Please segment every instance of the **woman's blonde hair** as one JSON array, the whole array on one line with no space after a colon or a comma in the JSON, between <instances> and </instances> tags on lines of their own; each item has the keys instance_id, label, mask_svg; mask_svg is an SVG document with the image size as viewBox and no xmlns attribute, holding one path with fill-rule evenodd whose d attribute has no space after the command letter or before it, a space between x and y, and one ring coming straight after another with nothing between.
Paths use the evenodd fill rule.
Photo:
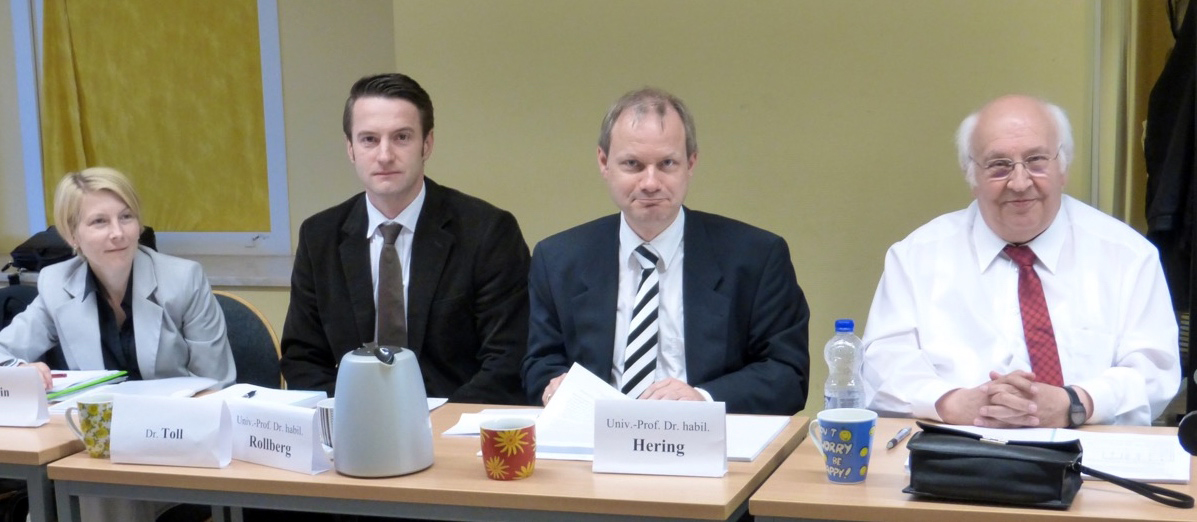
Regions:
<instances>
[{"instance_id":1,"label":"woman's blonde hair","mask_svg":"<svg viewBox=\"0 0 1197 522\"><path fill-rule=\"evenodd\" d=\"M134 216L140 221L140 203L132 185L125 175L114 169L106 167L94 167L66 174L56 187L54 205L54 216L59 233L70 245L75 245L74 235L80 221L81 203L84 195L104 190L111 192L126 204Z\"/></svg>"}]
</instances>

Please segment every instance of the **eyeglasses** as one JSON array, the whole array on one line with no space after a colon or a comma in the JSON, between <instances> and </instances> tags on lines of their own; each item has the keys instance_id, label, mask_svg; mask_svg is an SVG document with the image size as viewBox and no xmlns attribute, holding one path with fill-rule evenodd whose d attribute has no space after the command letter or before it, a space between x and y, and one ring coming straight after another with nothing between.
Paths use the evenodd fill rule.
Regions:
<instances>
[{"instance_id":1,"label":"eyeglasses","mask_svg":"<svg viewBox=\"0 0 1197 522\"><path fill-rule=\"evenodd\" d=\"M1061 145L1052 157L1045 154L1036 154L1017 162L1007 158L999 158L990 160L983 164L970 157L974 163L982 167L985 179L991 181L1003 181L1009 179L1018 165L1022 165L1028 174L1033 177L1047 177L1049 167L1052 161L1057 159L1062 149Z\"/></svg>"}]
</instances>

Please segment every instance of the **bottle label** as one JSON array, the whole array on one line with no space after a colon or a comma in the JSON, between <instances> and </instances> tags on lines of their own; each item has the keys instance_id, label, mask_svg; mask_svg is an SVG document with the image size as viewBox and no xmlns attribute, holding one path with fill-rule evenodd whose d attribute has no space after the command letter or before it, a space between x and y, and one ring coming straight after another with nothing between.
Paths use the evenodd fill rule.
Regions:
<instances>
[{"instance_id":1,"label":"bottle label","mask_svg":"<svg viewBox=\"0 0 1197 522\"><path fill-rule=\"evenodd\" d=\"M862 393L858 392L842 392L837 396L829 395L825 394L825 405L824 409L847 408L864 408Z\"/></svg>"}]
</instances>

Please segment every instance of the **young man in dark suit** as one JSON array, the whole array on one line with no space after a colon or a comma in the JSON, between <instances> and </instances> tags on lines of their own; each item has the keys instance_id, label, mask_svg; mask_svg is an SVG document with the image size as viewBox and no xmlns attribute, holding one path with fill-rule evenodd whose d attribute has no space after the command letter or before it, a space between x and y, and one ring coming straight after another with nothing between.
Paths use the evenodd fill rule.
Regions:
<instances>
[{"instance_id":1,"label":"young man in dark suit","mask_svg":"<svg viewBox=\"0 0 1197 522\"><path fill-rule=\"evenodd\" d=\"M404 346L417 354L428 396L448 397L451 401L502 404L524 403L519 374L520 361L526 349L528 249L513 214L425 178L424 167L433 150L433 108L429 96L418 83L401 73L364 77L353 85L344 108L343 124L348 155L366 191L307 219L301 226L291 286L291 298L282 339L282 370L290 388L333 391L341 356L368 342Z\"/></svg>"},{"instance_id":2,"label":"young man in dark suit","mask_svg":"<svg viewBox=\"0 0 1197 522\"><path fill-rule=\"evenodd\" d=\"M698 157L693 120L684 104L674 96L652 88L626 94L610 110L602 126L597 154L600 170L620 213L595 220L545 239L535 248L529 280L530 312L529 346L522 371L529 400L547 403L575 361L635 399L724 401L730 413L792 414L804 408L809 381L808 331L809 308L797 283L786 242L777 235L734 220L681 207Z\"/></svg>"}]
</instances>

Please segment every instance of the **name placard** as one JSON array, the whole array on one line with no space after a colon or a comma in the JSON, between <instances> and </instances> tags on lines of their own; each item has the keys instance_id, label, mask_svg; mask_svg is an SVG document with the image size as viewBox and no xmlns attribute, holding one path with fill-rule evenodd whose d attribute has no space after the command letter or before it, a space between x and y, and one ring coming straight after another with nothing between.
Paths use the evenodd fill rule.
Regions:
<instances>
[{"instance_id":1,"label":"name placard","mask_svg":"<svg viewBox=\"0 0 1197 522\"><path fill-rule=\"evenodd\" d=\"M319 444L316 410L312 409L251 399L231 399L227 401L232 423L233 458L235 459L307 474L315 474L328 470L331 464Z\"/></svg>"},{"instance_id":2,"label":"name placard","mask_svg":"<svg viewBox=\"0 0 1197 522\"><path fill-rule=\"evenodd\" d=\"M0 426L29 427L36 427L46 424L49 418L45 387L41 376L37 369L32 367L0 367Z\"/></svg>"},{"instance_id":3,"label":"name placard","mask_svg":"<svg viewBox=\"0 0 1197 522\"><path fill-rule=\"evenodd\" d=\"M721 402L636 400L599 400L595 402L594 472L721 477L727 473L727 457L725 404Z\"/></svg>"},{"instance_id":4,"label":"name placard","mask_svg":"<svg viewBox=\"0 0 1197 522\"><path fill-rule=\"evenodd\" d=\"M111 437L111 461L123 463L222 468L230 464L232 449L230 421L227 407L223 401L210 401L188 398L129 395L115 395L113 402Z\"/></svg>"}]
</instances>

